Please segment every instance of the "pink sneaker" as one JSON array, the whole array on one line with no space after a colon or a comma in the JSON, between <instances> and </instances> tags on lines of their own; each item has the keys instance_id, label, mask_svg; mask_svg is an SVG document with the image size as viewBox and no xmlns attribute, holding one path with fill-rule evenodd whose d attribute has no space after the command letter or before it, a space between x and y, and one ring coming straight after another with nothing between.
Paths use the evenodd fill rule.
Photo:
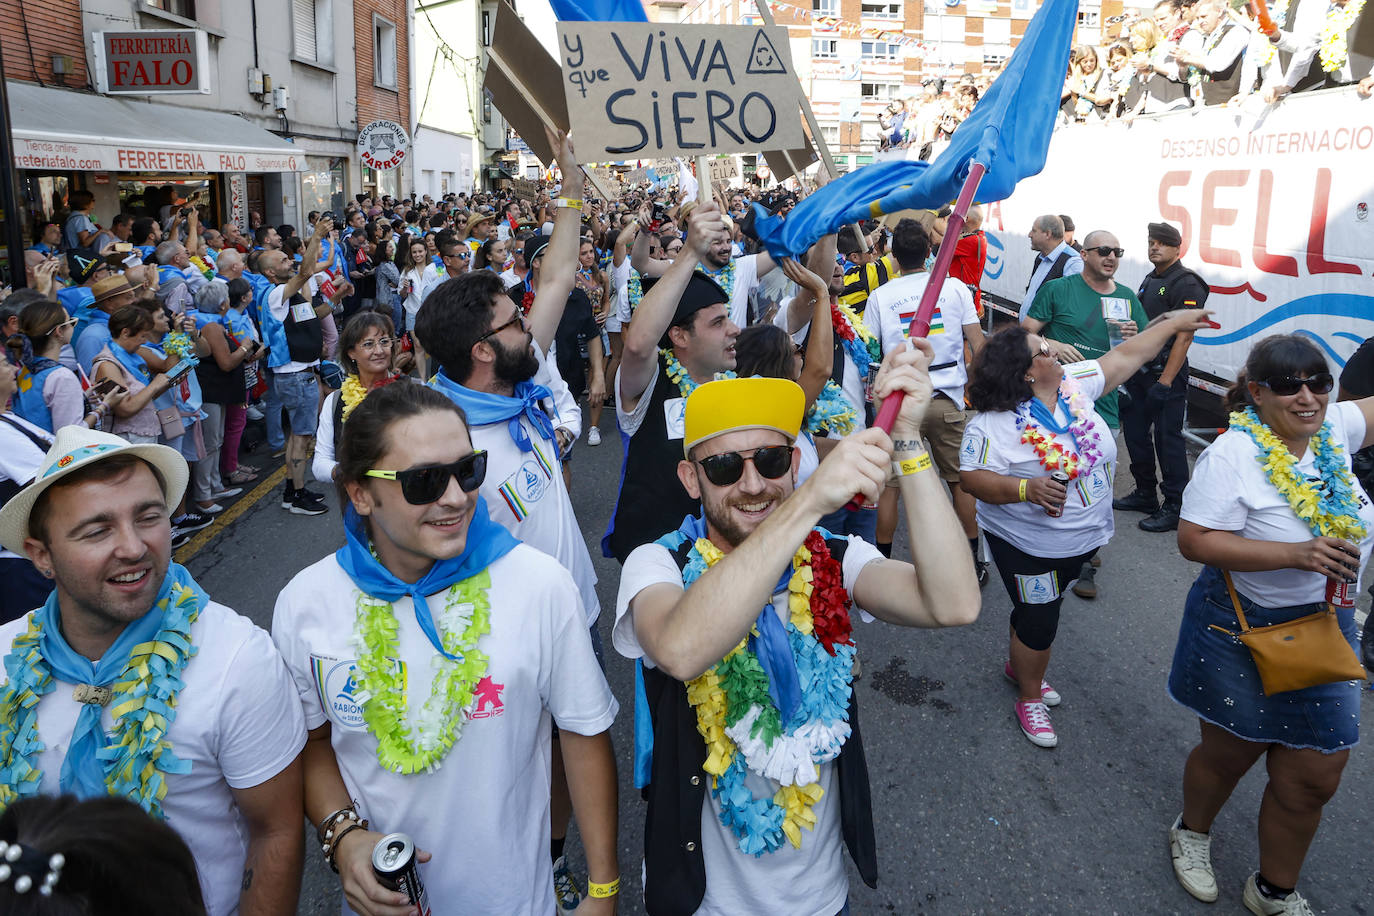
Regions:
<instances>
[{"instance_id":1,"label":"pink sneaker","mask_svg":"<svg viewBox=\"0 0 1374 916\"><path fill-rule=\"evenodd\" d=\"M1027 701L1018 700L1015 705L1017 719L1022 731L1030 741L1040 747L1051 748L1057 746L1057 736L1053 729L1047 709L1043 702Z\"/></svg>"},{"instance_id":2,"label":"pink sneaker","mask_svg":"<svg viewBox=\"0 0 1374 916\"><path fill-rule=\"evenodd\" d=\"M1046 706L1053 707L1059 705L1062 700L1061 695L1046 681L1042 679L1041 686L1041 693L1042 699ZM1009 660L1005 665L1004 670L1004 674L1007 679L1014 683L1018 682Z\"/></svg>"}]
</instances>

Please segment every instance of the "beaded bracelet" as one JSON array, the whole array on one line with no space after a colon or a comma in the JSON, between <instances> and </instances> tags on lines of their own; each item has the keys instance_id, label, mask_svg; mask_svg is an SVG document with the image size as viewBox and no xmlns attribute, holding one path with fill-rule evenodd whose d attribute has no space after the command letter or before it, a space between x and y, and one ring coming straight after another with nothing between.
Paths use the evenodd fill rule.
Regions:
<instances>
[{"instance_id":1,"label":"beaded bracelet","mask_svg":"<svg viewBox=\"0 0 1374 916\"><path fill-rule=\"evenodd\" d=\"M352 831L357 829L368 830L369 822L365 819L361 821L351 822L340 830L331 843L327 843L323 847L324 854L330 867L337 874L338 870L336 860L337 852L341 840Z\"/></svg>"}]
</instances>

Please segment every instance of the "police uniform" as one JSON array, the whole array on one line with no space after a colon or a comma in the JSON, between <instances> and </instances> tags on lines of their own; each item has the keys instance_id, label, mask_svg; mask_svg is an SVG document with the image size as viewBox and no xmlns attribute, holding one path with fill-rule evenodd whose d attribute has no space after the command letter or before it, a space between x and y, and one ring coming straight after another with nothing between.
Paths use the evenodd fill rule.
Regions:
<instances>
[{"instance_id":1,"label":"police uniform","mask_svg":"<svg viewBox=\"0 0 1374 916\"><path fill-rule=\"evenodd\" d=\"M1182 435L1187 391L1188 365L1186 360L1167 390L1157 383L1167 363L1173 344L1172 338L1156 356L1129 379L1125 386L1130 399L1120 407L1123 432L1130 457L1130 468L1138 491L1153 495L1156 487L1156 459L1158 455L1163 500L1166 505L1179 507L1188 478L1185 442ZM1139 287L1138 296L1149 320L1171 310L1204 307L1209 293L1207 283L1196 273L1176 261L1162 274L1148 273Z\"/></svg>"}]
</instances>

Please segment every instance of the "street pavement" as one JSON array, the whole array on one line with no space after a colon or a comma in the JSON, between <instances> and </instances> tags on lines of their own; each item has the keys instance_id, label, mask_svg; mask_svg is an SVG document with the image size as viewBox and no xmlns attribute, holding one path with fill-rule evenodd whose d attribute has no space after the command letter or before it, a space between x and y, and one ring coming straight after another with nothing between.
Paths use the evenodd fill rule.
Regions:
<instances>
[{"instance_id":1,"label":"street pavement","mask_svg":"<svg viewBox=\"0 0 1374 916\"><path fill-rule=\"evenodd\" d=\"M1103 552L1096 601L1067 597L1048 678L1065 699L1051 714L1061 743L1051 751L1030 745L1013 721L1014 688L1003 677L1010 603L996 575L985 590L982 614L974 625L949 631L908 630L881 624L855 625L863 676L856 684L872 786L879 866L878 889L864 887L847 858L854 914L1241 914L1243 881L1257 865L1256 816L1265 779L1258 766L1244 779L1214 825L1213 858L1222 898L1210 906L1195 901L1178 886L1170 867L1166 830L1181 809L1181 767L1197 736L1196 718L1169 700L1165 687L1183 601L1198 567L1179 556L1173 535L1146 534L1135 527L1138 514L1117 513L1117 535ZM293 516L281 508L280 485L247 492L230 511L240 514L225 529L210 529L178 557L215 598L269 628L275 596L293 575L343 542L336 498L327 485L331 512L321 517ZM642 914L640 875L644 806L631 780L633 666L610 648L618 567L595 549L612 508L619 472L618 436L609 409L602 418L604 444L593 449L580 442L574 456L573 500L599 574L608 679L622 707L612 731L620 767L620 914ZM1374 914L1374 805L1374 760L1365 748L1356 748L1311 849L1300 887L1319 914ZM299 914L338 913L338 880L324 864L310 830ZM575 873L586 876L574 829L568 846ZM452 824L456 845L484 841ZM1361 692L1365 719L1374 714L1374 693ZM907 537L900 531L895 556L906 558ZM1129 474L1117 479L1118 494L1130 489Z\"/></svg>"}]
</instances>

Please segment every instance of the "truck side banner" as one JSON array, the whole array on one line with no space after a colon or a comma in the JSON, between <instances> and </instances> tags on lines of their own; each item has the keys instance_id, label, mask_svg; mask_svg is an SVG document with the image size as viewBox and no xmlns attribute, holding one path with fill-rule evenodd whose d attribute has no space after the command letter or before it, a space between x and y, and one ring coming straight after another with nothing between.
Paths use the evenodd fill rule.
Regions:
<instances>
[{"instance_id":1,"label":"truck side banner","mask_svg":"<svg viewBox=\"0 0 1374 916\"><path fill-rule=\"evenodd\" d=\"M1022 300L1035 258L1026 234L1034 217L1047 212L1072 216L1078 243L1095 228L1113 232L1126 252L1115 278L1135 289L1151 269L1146 257L1146 223L1163 219L1182 229L1182 262L1205 278L1212 289L1208 304L1222 329L1198 334L1189 355L1193 368L1222 380L1233 380L1254 342L1272 333L1301 333L1316 341L1336 368L1342 366L1362 340L1374 334L1374 131L1374 99L1361 100L1351 88L1292 95L1259 120L1255 111L1219 107L1137 119L1133 125L1065 127L1054 134L1045 171L1020 183L1011 199L987 205L984 225L990 242L982 289L1017 304Z\"/></svg>"}]
</instances>

